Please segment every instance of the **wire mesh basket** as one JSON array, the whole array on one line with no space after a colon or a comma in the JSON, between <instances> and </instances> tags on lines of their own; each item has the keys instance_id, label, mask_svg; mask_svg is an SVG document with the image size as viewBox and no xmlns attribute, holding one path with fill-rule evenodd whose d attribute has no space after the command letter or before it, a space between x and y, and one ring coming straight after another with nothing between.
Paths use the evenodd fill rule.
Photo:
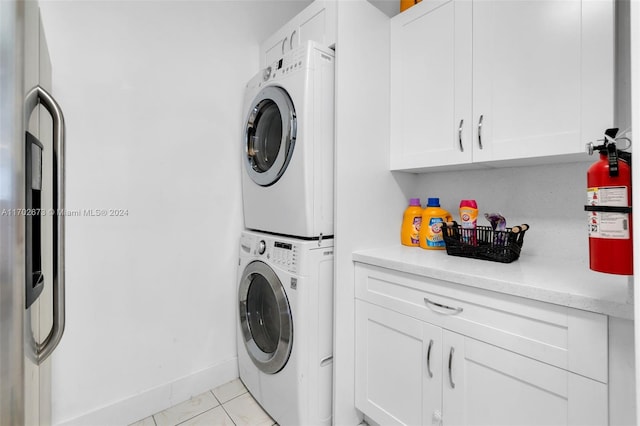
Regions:
<instances>
[{"instance_id":1,"label":"wire mesh basket","mask_svg":"<svg viewBox=\"0 0 640 426\"><path fill-rule=\"evenodd\" d=\"M455 222L449 222L442 225L442 235L445 242L447 254L449 255L473 258L506 263L511 263L519 258L525 234L529 226L525 224L513 227L503 231L495 231L489 226L478 226L474 229L468 229L464 228Z\"/></svg>"}]
</instances>

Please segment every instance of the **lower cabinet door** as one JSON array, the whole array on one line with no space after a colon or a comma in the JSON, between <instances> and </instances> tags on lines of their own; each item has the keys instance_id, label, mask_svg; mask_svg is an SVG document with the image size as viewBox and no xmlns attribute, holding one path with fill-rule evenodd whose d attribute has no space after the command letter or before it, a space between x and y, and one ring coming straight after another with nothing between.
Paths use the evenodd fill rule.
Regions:
<instances>
[{"instance_id":1,"label":"lower cabinet door","mask_svg":"<svg viewBox=\"0 0 640 426\"><path fill-rule=\"evenodd\" d=\"M407 316L356 299L355 388L356 407L377 423L384 425L400 424L409 425L440 425L442 401L442 329Z\"/></svg>"},{"instance_id":2,"label":"lower cabinet door","mask_svg":"<svg viewBox=\"0 0 640 426\"><path fill-rule=\"evenodd\" d=\"M478 425L500 426L533 425L608 425L607 385L497 347L448 331L443 331L443 417L445 426Z\"/></svg>"}]
</instances>

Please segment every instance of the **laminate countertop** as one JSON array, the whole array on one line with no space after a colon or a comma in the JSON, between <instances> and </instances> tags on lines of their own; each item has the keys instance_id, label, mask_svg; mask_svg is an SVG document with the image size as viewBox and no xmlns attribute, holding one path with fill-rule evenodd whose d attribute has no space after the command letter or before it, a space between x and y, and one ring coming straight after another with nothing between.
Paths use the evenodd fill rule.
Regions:
<instances>
[{"instance_id":1,"label":"laminate countertop","mask_svg":"<svg viewBox=\"0 0 640 426\"><path fill-rule=\"evenodd\" d=\"M608 315L625 319L633 319L633 295L629 277L606 274L591 271L586 263L573 260L547 258L522 254L518 260L508 264L447 255L445 251L423 249L399 245L387 247L357 251L352 254L353 261L398 271L526 298Z\"/></svg>"}]
</instances>

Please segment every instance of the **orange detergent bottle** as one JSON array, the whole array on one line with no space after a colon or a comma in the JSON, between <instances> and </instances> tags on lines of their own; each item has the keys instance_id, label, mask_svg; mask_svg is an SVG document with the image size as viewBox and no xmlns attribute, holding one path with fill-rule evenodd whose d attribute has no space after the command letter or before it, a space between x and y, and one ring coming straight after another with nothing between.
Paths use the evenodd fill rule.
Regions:
<instances>
[{"instance_id":1,"label":"orange detergent bottle","mask_svg":"<svg viewBox=\"0 0 640 426\"><path fill-rule=\"evenodd\" d=\"M421 226L419 235L420 247L424 249L429 249L442 250L446 248L441 229L442 222L448 222L453 220L453 219L450 213L440 207L439 198L428 198L427 207L423 210Z\"/></svg>"},{"instance_id":2,"label":"orange detergent bottle","mask_svg":"<svg viewBox=\"0 0 640 426\"><path fill-rule=\"evenodd\" d=\"M411 198L409 205L404 212L401 230L401 243L406 246L412 246L419 247L419 233L421 226L423 208L422 210L419 198Z\"/></svg>"},{"instance_id":3,"label":"orange detergent bottle","mask_svg":"<svg viewBox=\"0 0 640 426\"><path fill-rule=\"evenodd\" d=\"M400 12L402 12L412 6L420 2L422 0L400 0Z\"/></svg>"}]
</instances>

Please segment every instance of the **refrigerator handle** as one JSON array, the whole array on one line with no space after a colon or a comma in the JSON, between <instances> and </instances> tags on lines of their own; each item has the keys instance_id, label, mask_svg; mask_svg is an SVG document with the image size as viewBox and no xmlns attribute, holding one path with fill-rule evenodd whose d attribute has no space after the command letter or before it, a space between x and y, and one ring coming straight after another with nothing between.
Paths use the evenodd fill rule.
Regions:
<instances>
[{"instance_id":1,"label":"refrigerator handle","mask_svg":"<svg viewBox=\"0 0 640 426\"><path fill-rule=\"evenodd\" d=\"M36 355L38 364L42 363L52 353L59 343L64 332L65 324L65 205L65 127L63 114L61 108L52 96L39 85L30 90L25 99L25 123L29 122L30 115L39 103L45 107L52 117L53 121L53 173L55 181L53 183L53 205L54 213L52 217L53 227L53 323L52 328L42 343L38 343Z\"/></svg>"},{"instance_id":2,"label":"refrigerator handle","mask_svg":"<svg viewBox=\"0 0 640 426\"><path fill-rule=\"evenodd\" d=\"M42 161L43 144L33 135L28 130L25 134L26 146L26 165L25 169L26 185L25 204L26 208L25 223L25 244L26 248L25 259L26 266L25 277L25 309L29 308L39 297L44 287L44 276L42 272L41 217Z\"/></svg>"}]
</instances>

